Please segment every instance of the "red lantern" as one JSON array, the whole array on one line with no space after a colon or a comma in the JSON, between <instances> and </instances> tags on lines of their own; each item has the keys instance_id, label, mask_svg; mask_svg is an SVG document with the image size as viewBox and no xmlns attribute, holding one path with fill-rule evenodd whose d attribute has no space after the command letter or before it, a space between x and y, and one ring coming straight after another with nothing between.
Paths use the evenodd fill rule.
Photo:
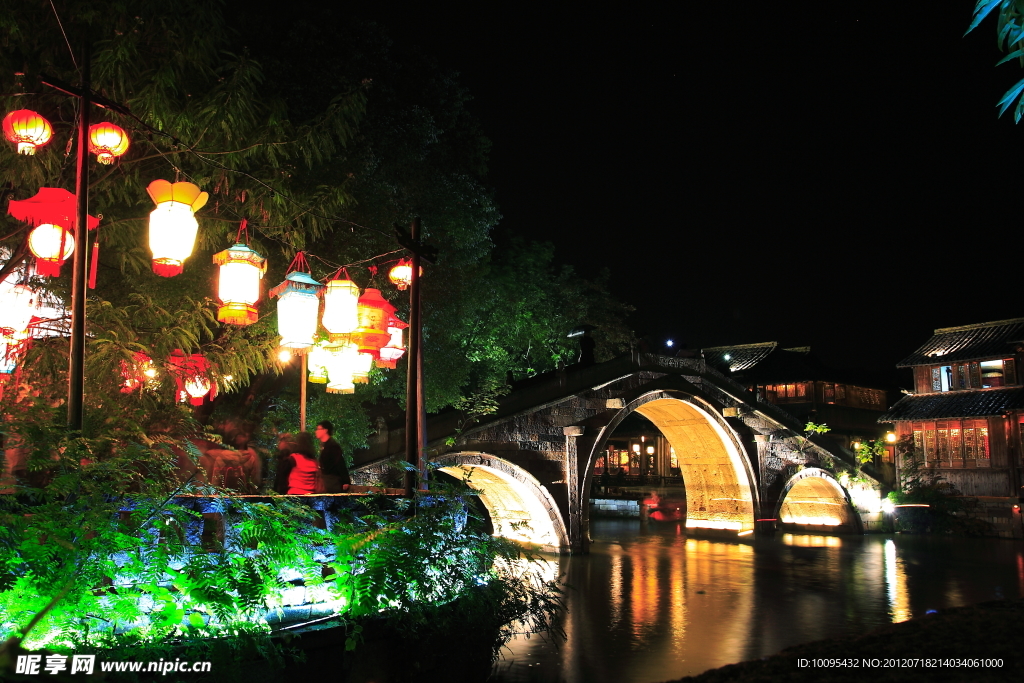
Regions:
<instances>
[{"instance_id":1,"label":"red lantern","mask_svg":"<svg viewBox=\"0 0 1024 683\"><path fill-rule=\"evenodd\" d=\"M29 243L30 247L37 259L37 272L41 275L59 275L61 264L73 250L75 241L68 229L75 228L76 216L76 196L66 190L58 188L41 188L34 197L24 200L13 200L9 203L8 214L37 228L30 234ZM98 228L99 219L89 215L88 226L90 230Z\"/></svg>"},{"instance_id":2,"label":"red lantern","mask_svg":"<svg viewBox=\"0 0 1024 683\"><path fill-rule=\"evenodd\" d=\"M368 287L358 301L358 328L350 335L350 341L358 346L359 353L370 354L375 359L380 357L380 349L390 342L391 336L387 331L388 323L394 316L395 308L382 297L379 290Z\"/></svg>"},{"instance_id":3,"label":"red lantern","mask_svg":"<svg viewBox=\"0 0 1024 683\"><path fill-rule=\"evenodd\" d=\"M389 279L396 285L399 290L405 290L411 285L412 275L412 264L410 260L406 259L401 259L398 264L389 271ZM422 275L423 270L421 266L420 271L420 275Z\"/></svg>"},{"instance_id":4,"label":"red lantern","mask_svg":"<svg viewBox=\"0 0 1024 683\"><path fill-rule=\"evenodd\" d=\"M36 271L38 275L58 277L64 261L73 253L75 246L75 241L70 232L63 227L50 224L41 224L32 230L29 236L29 249L36 258Z\"/></svg>"},{"instance_id":5,"label":"red lantern","mask_svg":"<svg viewBox=\"0 0 1024 683\"><path fill-rule=\"evenodd\" d=\"M203 405L204 399L208 397L211 401L215 399L217 392L216 386L209 378L210 364L202 354L190 354L186 356L182 350L175 350L169 359L169 363L175 368L174 372L177 389L177 400L182 403L188 398L193 406Z\"/></svg>"},{"instance_id":6,"label":"red lantern","mask_svg":"<svg viewBox=\"0 0 1024 683\"><path fill-rule=\"evenodd\" d=\"M2 126L5 137L10 141L18 145L18 153L28 155L34 155L36 148L46 145L52 137L52 127L46 119L34 111L28 110L11 111L4 119Z\"/></svg>"},{"instance_id":7,"label":"red lantern","mask_svg":"<svg viewBox=\"0 0 1024 683\"><path fill-rule=\"evenodd\" d=\"M120 393L130 393L137 389L141 389L144 385L153 381L156 377L157 372L150 357L142 352L135 352L132 362L122 360L120 365L123 382Z\"/></svg>"},{"instance_id":8,"label":"red lantern","mask_svg":"<svg viewBox=\"0 0 1024 683\"><path fill-rule=\"evenodd\" d=\"M98 123L89 127L89 151L97 155L98 162L108 165L113 163L114 159L123 155L129 147L130 142L127 133L117 125L110 123Z\"/></svg>"}]
</instances>

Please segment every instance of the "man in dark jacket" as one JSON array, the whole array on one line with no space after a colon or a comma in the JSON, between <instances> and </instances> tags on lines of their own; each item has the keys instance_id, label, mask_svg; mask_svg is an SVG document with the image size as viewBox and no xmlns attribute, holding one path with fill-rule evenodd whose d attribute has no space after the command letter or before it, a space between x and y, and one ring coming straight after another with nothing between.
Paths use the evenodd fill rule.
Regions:
<instances>
[{"instance_id":1,"label":"man in dark jacket","mask_svg":"<svg viewBox=\"0 0 1024 683\"><path fill-rule=\"evenodd\" d=\"M351 482L346 462L339 443L333 437L333 424L326 419L317 424L315 431L315 436L322 444L319 457L320 468L325 488L327 493L336 493L346 491Z\"/></svg>"}]
</instances>

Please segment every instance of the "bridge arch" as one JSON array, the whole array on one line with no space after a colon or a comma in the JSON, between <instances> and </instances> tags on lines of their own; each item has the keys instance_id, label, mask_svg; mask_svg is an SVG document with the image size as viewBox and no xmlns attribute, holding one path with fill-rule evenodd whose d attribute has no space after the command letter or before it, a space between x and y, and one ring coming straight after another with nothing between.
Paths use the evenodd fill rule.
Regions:
<instances>
[{"instance_id":1,"label":"bridge arch","mask_svg":"<svg viewBox=\"0 0 1024 683\"><path fill-rule=\"evenodd\" d=\"M800 470L787 481L779 498L778 508L774 516L784 525L794 525L819 530L826 528L837 532L862 533L859 516L855 513L848 493L832 473L820 468L811 467Z\"/></svg>"},{"instance_id":2,"label":"bridge arch","mask_svg":"<svg viewBox=\"0 0 1024 683\"><path fill-rule=\"evenodd\" d=\"M477 491L491 518L495 535L538 546L543 551L560 552L569 548L567 531L557 504L547 489L533 476L524 469L502 458L484 452L454 452L433 457L429 461L441 471L466 482L468 486Z\"/></svg>"},{"instance_id":3,"label":"bridge arch","mask_svg":"<svg viewBox=\"0 0 1024 683\"><path fill-rule=\"evenodd\" d=\"M625 405L601 430L587 461L585 491L590 492L596 455L606 448L608 438L623 419L634 411L640 413L657 427L675 450L686 490L688 528L717 529L740 532L753 530L755 523L755 512L759 506L756 479L749 455L738 435L722 417L720 408L700 396L686 392L661 390L642 394Z\"/></svg>"}]
</instances>

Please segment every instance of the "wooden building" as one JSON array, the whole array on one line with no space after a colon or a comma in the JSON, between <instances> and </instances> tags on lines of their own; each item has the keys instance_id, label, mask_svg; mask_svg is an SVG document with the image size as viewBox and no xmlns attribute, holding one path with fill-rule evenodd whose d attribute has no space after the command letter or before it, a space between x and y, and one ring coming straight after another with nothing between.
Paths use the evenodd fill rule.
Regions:
<instances>
[{"instance_id":1,"label":"wooden building","mask_svg":"<svg viewBox=\"0 0 1024 683\"><path fill-rule=\"evenodd\" d=\"M822 362L812 353L810 347L780 348L775 341L753 344L713 347L703 349L705 360L761 398L781 407L799 419L827 425L831 428L829 436L843 447L852 449L858 442L883 438L886 432L877 421L890 404L890 396L896 397L895 378L877 377L864 372L833 368Z\"/></svg>"},{"instance_id":2,"label":"wooden building","mask_svg":"<svg viewBox=\"0 0 1024 683\"><path fill-rule=\"evenodd\" d=\"M1024 424L1024 373L1021 364L1024 347L1024 317L965 326L936 329L933 336L897 367L913 369L914 392L904 397L882 416L881 421L894 424L898 437L910 436L927 465L966 496L977 497L982 505L981 516L994 525L1000 535L1020 536L1020 511L1022 455L1022 428Z\"/></svg>"}]
</instances>

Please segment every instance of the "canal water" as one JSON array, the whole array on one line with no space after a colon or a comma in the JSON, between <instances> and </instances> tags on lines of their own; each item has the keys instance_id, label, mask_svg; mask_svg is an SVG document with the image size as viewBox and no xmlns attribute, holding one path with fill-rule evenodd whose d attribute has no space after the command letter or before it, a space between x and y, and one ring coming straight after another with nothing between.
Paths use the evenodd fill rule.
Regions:
<instances>
[{"instance_id":1,"label":"canal water","mask_svg":"<svg viewBox=\"0 0 1024 683\"><path fill-rule=\"evenodd\" d=\"M924 615L930 610L1024 595L1024 546L1019 542L1000 539L946 538L895 535L837 536L785 535L745 543L686 537L684 526L674 522L641 523L636 520L593 520L591 533L595 541L589 556L545 558L545 570L565 583L567 610L560 623L568 638L564 643L536 636L513 640L490 680L502 683L538 682L579 683L653 683L699 673L711 668L770 655L792 645L824 638L859 635L882 625Z\"/></svg>"}]
</instances>

